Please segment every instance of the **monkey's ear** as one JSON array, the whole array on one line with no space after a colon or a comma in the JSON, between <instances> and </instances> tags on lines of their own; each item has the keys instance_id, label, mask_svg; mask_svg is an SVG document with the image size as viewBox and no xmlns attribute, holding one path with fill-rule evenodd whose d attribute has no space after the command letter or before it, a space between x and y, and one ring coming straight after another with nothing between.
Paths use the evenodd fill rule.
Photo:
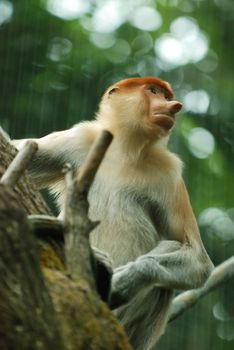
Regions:
<instances>
[{"instance_id":1,"label":"monkey's ear","mask_svg":"<svg viewBox=\"0 0 234 350\"><path fill-rule=\"evenodd\" d=\"M112 89L108 91L108 97L120 89L119 88L115 87L113 88Z\"/></svg>"}]
</instances>

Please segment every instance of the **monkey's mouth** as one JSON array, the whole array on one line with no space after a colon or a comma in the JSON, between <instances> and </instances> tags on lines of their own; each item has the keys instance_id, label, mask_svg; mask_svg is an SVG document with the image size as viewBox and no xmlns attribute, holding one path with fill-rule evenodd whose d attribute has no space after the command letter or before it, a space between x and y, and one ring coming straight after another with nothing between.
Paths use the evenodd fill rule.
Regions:
<instances>
[{"instance_id":1,"label":"monkey's mouth","mask_svg":"<svg viewBox=\"0 0 234 350\"><path fill-rule=\"evenodd\" d=\"M175 122L175 115L159 114L156 113L152 115L151 119L152 123L157 125L168 131L169 130L172 128Z\"/></svg>"}]
</instances>

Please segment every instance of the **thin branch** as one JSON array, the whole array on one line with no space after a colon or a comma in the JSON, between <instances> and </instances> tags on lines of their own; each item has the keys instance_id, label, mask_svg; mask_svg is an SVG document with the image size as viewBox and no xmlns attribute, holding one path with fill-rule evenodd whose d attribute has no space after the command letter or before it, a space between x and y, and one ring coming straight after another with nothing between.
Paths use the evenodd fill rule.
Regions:
<instances>
[{"instance_id":1,"label":"thin branch","mask_svg":"<svg viewBox=\"0 0 234 350\"><path fill-rule=\"evenodd\" d=\"M103 131L92 147L84 163L76 178L71 169L66 173L67 195L65 213L65 225L66 229L65 240L65 249L66 265L68 270L73 278L76 279L84 278L95 291L95 283L93 275L92 255L89 240L89 235L92 229L96 227L98 223L93 222L89 219L88 214L89 205L87 197L89 189L100 164L112 139L112 135L107 131Z\"/></svg>"},{"instance_id":2,"label":"thin branch","mask_svg":"<svg viewBox=\"0 0 234 350\"><path fill-rule=\"evenodd\" d=\"M6 171L3 175L0 181L2 184L7 185L12 187L16 185L17 182L22 175L23 174L36 151L37 151L38 147L37 143L32 141L27 141L22 149L18 152L16 156L10 164Z\"/></svg>"},{"instance_id":3,"label":"thin branch","mask_svg":"<svg viewBox=\"0 0 234 350\"><path fill-rule=\"evenodd\" d=\"M227 260L222 263L214 269L211 275L203 287L185 292L180 294L174 298L172 303L169 318L169 322L177 318L178 317L195 304L204 296L210 292L217 288L221 285L229 281L234 275L234 256Z\"/></svg>"}]
</instances>

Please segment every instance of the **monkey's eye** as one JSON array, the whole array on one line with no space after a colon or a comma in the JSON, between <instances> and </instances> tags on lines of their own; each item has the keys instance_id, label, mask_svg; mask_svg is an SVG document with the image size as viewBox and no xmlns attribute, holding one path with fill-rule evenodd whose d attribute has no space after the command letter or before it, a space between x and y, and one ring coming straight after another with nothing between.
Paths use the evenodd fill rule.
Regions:
<instances>
[{"instance_id":1,"label":"monkey's eye","mask_svg":"<svg viewBox=\"0 0 234 350\"><path fill-rule=\"evenodd\" d=\"M164 95L166 100L169 101L173 100L172 99L169 95L166 94Z\"/></svg>"},{"instance_id":2,"label":"monkey's eye","mask_svg":"<svg viewBox=\"0 0 234 350\"><path fill-rule=\"evenodd\" d=\"M120 89L116 88L112 88L108 93L109 96L118 90Z\"/></svg>"},{"instance_id":3,"label":"monkey's eye","mask_svg":"<svg viewBox=\"0 0 234 350\"><path fill-rule=\"evenodd\" d=\"M156 95L160 92L158 88L157 90L157 87L153 86L149 86L148 90L154 94Z\"/></svg>"}]
</instances>

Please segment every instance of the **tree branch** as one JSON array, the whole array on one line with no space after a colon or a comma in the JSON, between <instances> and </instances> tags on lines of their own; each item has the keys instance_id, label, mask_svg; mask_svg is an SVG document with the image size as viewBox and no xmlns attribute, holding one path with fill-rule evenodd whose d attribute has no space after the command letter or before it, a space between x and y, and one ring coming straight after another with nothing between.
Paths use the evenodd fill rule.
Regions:
<instances>
[{"instance_id":1,"label":"tree branch","mask_svg":"<svg viewBox=\"0 0 234 350\"><path fill-rule=\"evenodd\" d=\"M169 318L169 322L177 318L181 315L187 310L199 301L201 298L221 285L229 281L234 275L234 256L233 256L216 267L207 281L204 286L198 289L190 290L180 294L174 298L171 306Z\"/></svg>"},{"instance_id":2,"label":"tree branch","mask_svg":"<svg viewBox=\"0 0 234 350\"><path fill-rule=\"evenodd\" d=\"M96 227L98 223L95 223L90 220L88 216L88 210L89 206L87 197L88 191L91 185L95 175L108 147L112 139L112 135L107 131L103 131L94 143L83 165L78 173L77 177L75 177L71 169L66 173L67 197L65 211L65 225L66 229L65 240L65 248L66 266L71 275L75 280L82 277L89 283L92 288L96 289L95 285L92 262L92 256L89 241L89 237L90 231Z\"/></svg>"}]
</instances>

